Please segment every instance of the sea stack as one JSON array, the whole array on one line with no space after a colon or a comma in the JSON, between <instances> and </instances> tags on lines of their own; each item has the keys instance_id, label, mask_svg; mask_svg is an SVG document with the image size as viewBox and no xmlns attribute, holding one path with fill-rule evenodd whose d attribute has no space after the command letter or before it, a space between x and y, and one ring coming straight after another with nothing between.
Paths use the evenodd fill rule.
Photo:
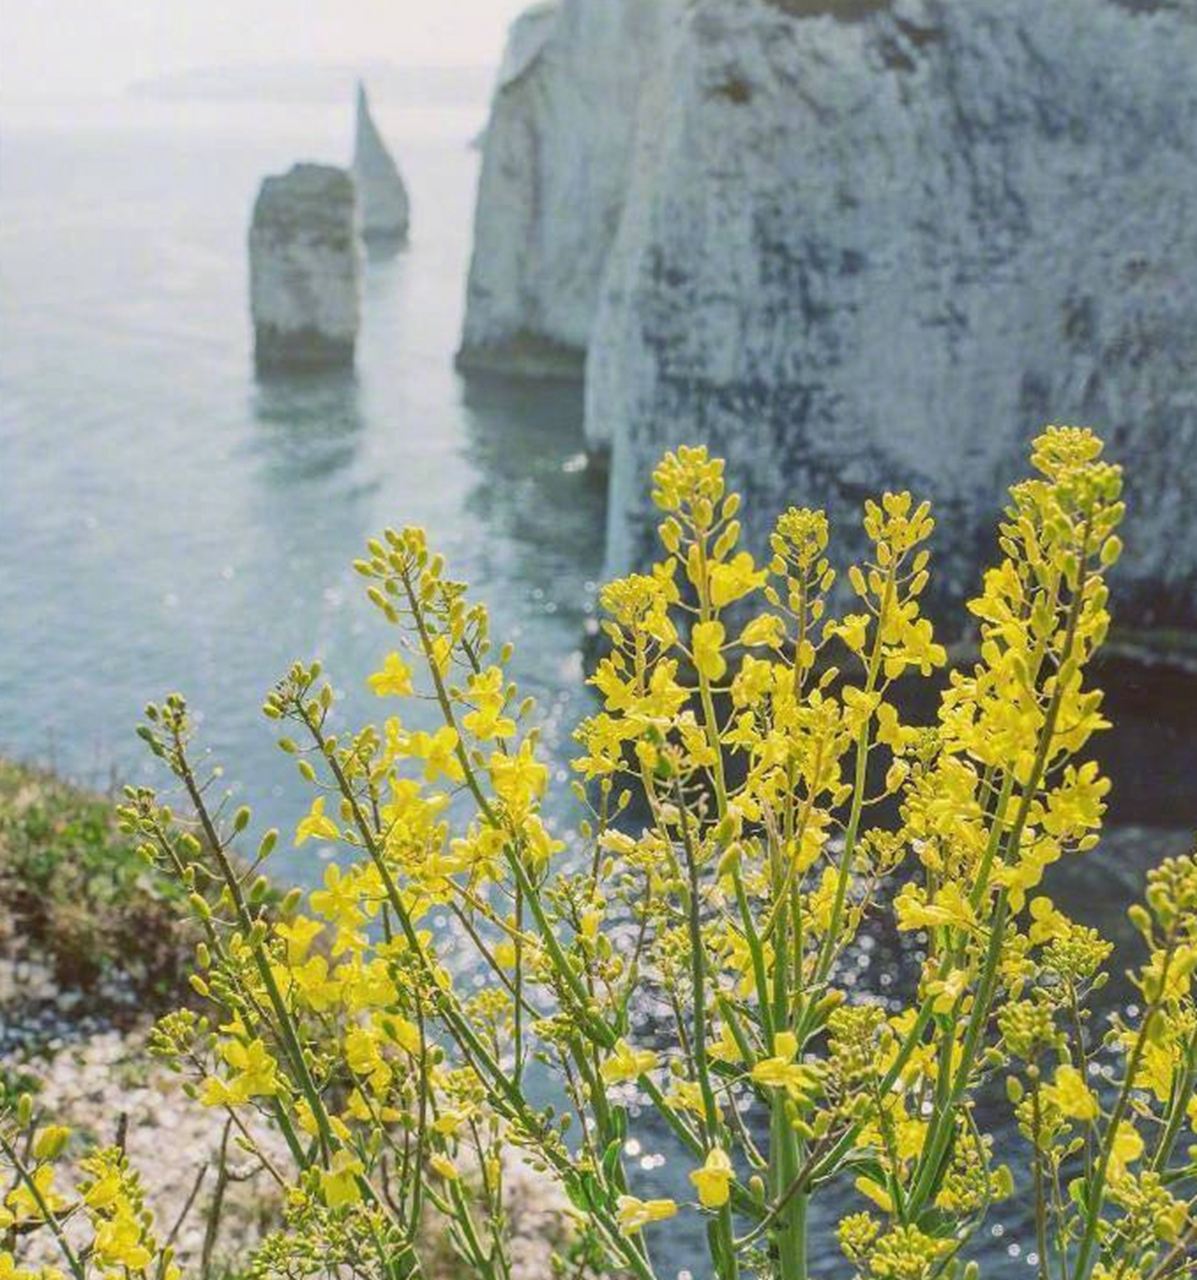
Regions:
<instances>
[{"instance_id":1,"label":"sea stack","mask_svg":"<svg viewBox=\"0 0 1197 1280\"><path fill-rule=\"evenodd\" d=\"M352 367L359 320L361 257L357 234L355 185L348 171L337 167L301 162L284 174L265 178L254 206L249 242L252 314L255 328L255 359L260 371Z\"/></svg>"},{"instance_id":2,"label":"sea stack","mask_svg":"<svg viewBox=\"0 0 1197 1280\"><path fill-rule=\"evenodd\" d=\"M372 118L364 84L358 84L354 156L352 164L352 175L357 188L361 235L368 240L401 240L407 237L410 214L410 202L403 179Z\"/></svg>"}]
</instances>

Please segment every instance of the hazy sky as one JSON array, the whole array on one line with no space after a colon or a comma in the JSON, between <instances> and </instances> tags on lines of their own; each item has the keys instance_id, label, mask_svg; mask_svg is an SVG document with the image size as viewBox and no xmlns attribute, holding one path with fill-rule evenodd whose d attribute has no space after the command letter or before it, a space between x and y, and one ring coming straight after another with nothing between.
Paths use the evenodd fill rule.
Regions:
<instances>
[{"instance_id":1,"label":"hazy sky","mask_svg":"<svg viewBox=\"0 0 1197 1280\"><path fill-rule=\"evenodd\" d=\"M497 62L508 22L529 0L0 0L0 91L7 95L82 95L120 91L129 81L200 66L241 62L386 60L401 65L468 65Z\"/></svg>"}]
</instances>

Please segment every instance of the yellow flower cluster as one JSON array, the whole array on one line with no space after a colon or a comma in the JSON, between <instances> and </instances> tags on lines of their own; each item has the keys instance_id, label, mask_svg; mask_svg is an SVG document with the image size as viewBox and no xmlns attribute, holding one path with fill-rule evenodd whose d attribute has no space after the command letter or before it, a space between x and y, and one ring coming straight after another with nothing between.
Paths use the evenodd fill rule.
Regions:
<instances>
[{"instance_id":1,"label":"yellow flower cluster","mask_svg":"<svg viewBox=\"0 0 1197 1280\"><path fill-rule=\"evenodd\" d=\"M174 1248L160 1246L154 1233L152 1216L146 1209L140 1180L119 1148L96 1149L79 1159L73 1170L75 1185L70 1191L59 1189L57 1176L68 1155L71 1133L64 1127L51 1124L34 1127L32 1099L24 1095L5 1130L0 1130L0 1179L10 1186L0 1205L0 1240L7 1242L30 1236L40 1229L53 1233L67 1268L75 1280L83 1280L89 1272L109 1280L179 1280L181 1272L174 1260ZM11 1249L0 1250L0 1276L5 1280L66 1280L66 1272L56 1267L25 1268L18 1265ZM86 1222L87 1233L67 1232L66 1223Z\"/></svg>"},{"instance_id":2,"label":"yellow flower cluster","mask_svg":"<svg viewBox=\"0 0 1197 1280\"><path fill-rule=\"evenodd\" d=\"M561 1184L575 1212L575 1263L653 1280L652 1225L684 1212L705 1216L712 1276L807 1277L809 1200L834 1188L847 1275L905 1280L976 1276L967 1251L991 1208L1014 1189L973 1102L1000 1070L1028 1153L1022 1190L1034 1199L1041 1276L1184 1276L1197 1237L1192 1149L1197 1073L1197 863L1183 858L1158 868L1134 917L1147 946L1134 1022L1113 1027L1102 1073L1083 1005L1103 979L1110 948L1094 931L1068 919L1043 891L1053 863L1094 846L1110 785L1082 752L1106 723L1086 671L1109 626L1105 573L1119 556L1120 475L1089 431L1053 426L1034 443L1034 477L1015 486L999 532L1000 557L969 609L979 631L973 661L954 669L925 609L934 523L928 505L901 491L864 504L865 557L837 575L825 513L794 507L779 517L762 560L741 546L740 498L726 490L723 463L699 447L668 454L652 476L664 559L601 590L606 648L590 679L597 705L578 727L575 794L585 811L571 856L546 809L551 783L532 712L508 676L510 648L492 648L488 618L416 530L387 531L355 566L395 636L367 683L384 708L380 723L344 729L319 664L293 666L263 708L313 795L294 841L331 844L335 855L314 892L275 898L259 872L275 841L243 849L250 813L213 814L190 750L191 721L180 697L149 708L143 733L195 807L193 828L140 787L122 811L150 860L180 879L203 935L192 985L211 1009L163 1021L156 1048L190 1073L199 1101L238 1120L248 1108L277 1124L290 1149L288 1225L260 1250L260 1273L290 1271L317 1254L379 1280L422 1277L421 1223L430 1209L452 1224L452 1242L469 1273L497 1280L510 1275L508 1171L514 1151ZM921 943L919 983L886 1007L863 1002L848 974L864 921L882 912ZM686 1154L692 1199L643 1198L628 1133L640 1107L650 1107ZM134 1270L153 1244L113 1209L102 1248ZM26 1218L53 1192L39 1165L14 1193ZM930 722L912 721L907 689L934 680L940 701ZM548 1070L557 1089L550 1107L529 1079ZM660 1013L650 1040L639 1015L646 996ZM450 956L451 940L471 953L468 975Z\"/></svg>"}]
</instances>

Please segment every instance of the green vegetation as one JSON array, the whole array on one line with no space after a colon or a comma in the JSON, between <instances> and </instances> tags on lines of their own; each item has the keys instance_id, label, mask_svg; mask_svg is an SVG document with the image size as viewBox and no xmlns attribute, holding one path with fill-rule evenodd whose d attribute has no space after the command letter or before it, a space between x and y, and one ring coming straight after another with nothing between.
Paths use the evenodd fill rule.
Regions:
<instances>
[{"instance_id":1,"label":"green vegetation","mask_svg":"<svg viewBox=\"0 0 1197 1280\"><path fill-rule=\"evenodd\" d=\"M813 1200L838 1220L836 1280L977 1280L974 1246L995 1204L1021 1189L1035 1216L1023 1248L1038 1280L1184 1280L1197 1272L1197 858L1167 859L1148 874L1145 904L1129 908L1142 948L1131 963L1137 1001L1103 1027L1089 1016L1090 998L1109 977L1113 944L1068 916L1043 892L1048 868L1097 846L1109 784L1087 751L1108 722L1089 674L1110 627L1105 572L1119 559L1122 476L1088 430L1052 426L1033 444L1031 477L1012 488L995 559L969 609L981 633L976 663L953 672L920 603L931 576L931 510L903 492L865 503L866 559L846 568L850 611L842 612L825 513L792 508L780 515L761 564L740 545L739 500L704 447L669 453L652 476L664 560L603 589L609 650L591 680L603 702L578 728L573 796L584 813L571 859L545 805L554 782L532 713L509 677L510 646L492 646L488 616L415 529L387 530L355 565L392 635L367 683L385 709L378 724L339 725L333 688L319 664L294 663L262 708L313 796L293 840L336 846L320 889L273 899L263 871L279 833L251 835L252 811L208 806L213 774L193 749L194 722L180 694L148 706L140 733L191 805L182 815L145 786L126 788L119 817L140 858L174 879L200 934L190 983L201 1004L162 1017L151 1044L279 1184L286 1216L247 1263L252 1278L358 1275L363 1280L431 1280L440 1264L427 1224L442 1220L464 1275L513 1280L514 1153L568 1197L575 1229L555 1257L563 1277L669 1274L669 1218L701 1223L715 1280L809 1280ZM145 1211L145 1184L120 1147L79 1151L24 1098L0 1122L0 1280L37 1280L15 1257L18 1239L52 1236L73 1279L177 1280L175 1249ZM856 989L850 947L878 919L920 942L919 982L883 1002ZM685 1153L685 1199L642 1195L631 1142L640 1110L651 1110ZM1003 1089L1022 1151L1000 1160L979 1095ZM902 690L933 679L940 703L929 723L912 721ZM434 921L454 917L472 964L451 972ZM286 1143L275 1159L253 1137L267 1123ZM535 1066L556 1080L555 1105L531 1082ZM651 1039L639 1013L648 998L656 1018Z\"/></svg>"},{"instance_id":2,"label":"green vegetation","mask_svg":"<svg viewBox=\"0 0 1197 1280\"><path fill-rule=\"evenodd\" d=\"M188 929L178 909L184 896L176 884L148 866L138 854L135 841L120 831L114 802L63 782L48 772L0 759L0 953L34 953L52 968L59 987L94 992L102 985L128 989L142 1008L161 1008L178 1000L185 987L189 960Z\"/></svg>"}]
</instances>

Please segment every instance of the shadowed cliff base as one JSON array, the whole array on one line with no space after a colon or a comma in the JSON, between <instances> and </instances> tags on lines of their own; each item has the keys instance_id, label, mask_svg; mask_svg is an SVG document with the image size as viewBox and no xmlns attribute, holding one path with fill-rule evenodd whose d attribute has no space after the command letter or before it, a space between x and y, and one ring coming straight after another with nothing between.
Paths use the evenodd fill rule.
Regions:
<instances>
[{"instance_id":1,"label":"shadowed cliff base","mask_svg":"<svg viewBox=\"0 0 1197 1280\"><path fill-rule=\"evenodd\" d=\"M297 330L284 330L270 324L258 324L255 329L255 366L259 375L268 376L339 369L351 369L354 363L355 341L337 339L310 327Z\"/></svg>"},{"instance_id":2,"label":"shadowed cliff base","mask_svg":"<svg viewBox=\"0 0 1197 1280\"><path fill-rule=\"evenodd\" d=\"M767 4L788 14L798 17L829 15L843 21L853 21L862 19L873 13L889 10L893 0L766 0Z\"/></svg>"},{"instance_id":3,"label":"shadowed cliff base","mask_svg":"<svg viewBox=\"0 0 1197 1280\"><path fill-rule=\"evenodd\" d=\"M529 331L523 331L500 342L489 344L463 345L455 357L456 368L465 373L490 373L548 379L581 380L584 374L586 351Z\"/></svg>"},{"instance_id":4,"label":"shadowed cliff base","mask_svg":"<svg viewBox=\"0 0 1197 1280\"><path fill-rule=\"evenodd\" d=\"M407 232L385 232L363 229L361 237L367 261L372 262L386 261L407 247L409 243L409 236Z\"/></svg>"},{"instance_id":5,"label":"shadowed cliff base","mask_svg":"<svg viewBox=\"0 0 1197 1280\"><path fill-rule=\"evenodd\" d=\"M1109 0L1112 4L1131 13L1148 14L1159 12L1165 12L1182 11L1185 6L1185 0Z\"/></svg>"}]
</instances>

